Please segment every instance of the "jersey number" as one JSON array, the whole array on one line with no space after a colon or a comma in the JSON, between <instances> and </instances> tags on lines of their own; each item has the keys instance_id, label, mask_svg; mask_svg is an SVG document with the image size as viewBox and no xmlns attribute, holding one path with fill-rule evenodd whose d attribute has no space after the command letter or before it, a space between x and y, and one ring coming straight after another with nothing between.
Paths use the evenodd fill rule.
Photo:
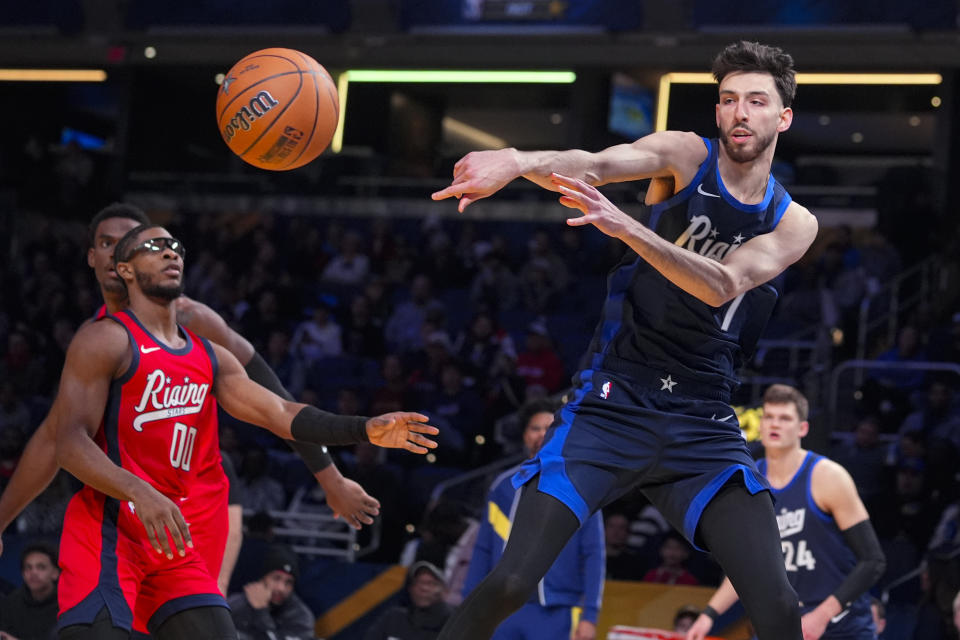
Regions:
<instances>
[{"instance_id":1,"label":"jersey number","mask_svg":"<svg viewBox=\"0 0 960 640\"><path fill-rule=\"evenodd\" d=\"M807 547L805 539L799 541L795 551L793 542L788 540L782 540L781 544L784 557L785 569L790 572L797 572L802 567L812 571L814 570L816 562L812 553Z\"/></svg>"},{"instance_id":2,"label":"jersey number","mask_svg":"<svg viewBox=\"0 0 960 640\"><path fill-rule=\"evenodd\" d=\"M191 463L192 455L197 432L197 429L178 422L174 426L170 451L170 461L173 468L178 468L189 472Z\"/></svg>"}]
</instances>

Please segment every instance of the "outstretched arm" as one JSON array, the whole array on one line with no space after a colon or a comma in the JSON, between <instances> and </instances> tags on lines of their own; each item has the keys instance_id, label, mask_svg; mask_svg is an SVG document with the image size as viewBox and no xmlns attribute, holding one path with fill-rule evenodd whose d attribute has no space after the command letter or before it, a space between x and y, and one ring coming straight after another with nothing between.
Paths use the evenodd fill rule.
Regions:
<instances>
[{"instance_id":1,"label":"outstretched arm","mask_svg":"<svg viewBox=\"0 0 960 640\"><path fill-rule=\"evenodd\" d=\"M717 616L726 612L739 598L730 581L725 577L719 588L710 599L704 613L700 614L685 636L685 640L704 640L710 631Z\"/></svg>"},{"instance_id":2,"label":"outstretched arm","mask_svg":"<svg viewBox=\"0 0 960 640\"><path fill-rule=\"evenodd\" d=\"M330 414L309 405L287 401L251 380L234 356L220 345L213 344L219 366L214 388L215 395L225 410L237 419L265 428L285 439L325 444L343 445L369 442L387 448L403 448L415 453L425 453L437 444L423 434L434 435L440 431L426 423L429 418L419 413L395 412L371 418Z\"/></svg>"},{"instance_id":3,"label":"outstretched arm","mask_svg":"<svg viewBox=\"0 0 960 640\"><path fill-rule=\"evenodd\" d=\"M569 226L581 226L592 224L609 236L622 240L672 283L710 306L719 307L752 288L769 281L802 257L816 236L818 225L816 218L802 206L792 201L774 230L750 239L720 262L705 257L669 242L615 206L595 188L581 180L555 175L554 180L563 196L559 200L564 206L581 211L584 215L566 220Z\"/></svg>"},{"instance_id":4,"label":"outstretched arm","mask_svg":"<svg viewBox=\"0 0 960 640\"><path fill-rule=\"evenodd\" d=\"M58 393L61 420L56 432L56 451L59 464L87 485L107 495L130 503L143 524L153 548L169 558L173 557L167 534L169 532L180 555L185 555L185 546L192 546L188 528L177 506L141 478L114 463L93 439L102 421L111 382L129 367L131 357L126 332L115 322L102 322L89 325L78 332L68 350Z\"/></svg>"},{"instance_id":5,"label":"outstretched arm","mask_svg":"<svg viewBox=\"0 0 960 640\"><path fill-rule=\"evenodd\" d=\"M231 328L221 316L208 306L182 295L177 301L177 314L179 322L201 336L224 347L234 355L244 368L250 379L289 401L295 400L286 390L274 372L246 339ZM311 443L286 440L287 444L299 455L321 486L336 517L342 516L349 525L358 529L364 524L372 524L374 516L379 514L379 502L368 494L359 484L342 476L325 447Z\"/></svg>"},{"instance_id":6,"label":"outstretched arm","mask_svg":"<svg viewBox=\"0 0 960 640\"><path fill-rule=\"evenodd\" d=\"M516 178L523 177L549 190L558 190L551 180L551 174L556 173L574 177L595 186L616 182L657 177L672 177L680 188L688 184L707 155L707 150L700 137L692 133L669 131L653 133L630 144L616 145L595 153L578 150L521 152L511 148L493 151L472 152L458 161L454 168L454 177L450 186L432 195L434 201L456 196L461 213L473 201L488 197Z\"/></svg>"}]
</instances>

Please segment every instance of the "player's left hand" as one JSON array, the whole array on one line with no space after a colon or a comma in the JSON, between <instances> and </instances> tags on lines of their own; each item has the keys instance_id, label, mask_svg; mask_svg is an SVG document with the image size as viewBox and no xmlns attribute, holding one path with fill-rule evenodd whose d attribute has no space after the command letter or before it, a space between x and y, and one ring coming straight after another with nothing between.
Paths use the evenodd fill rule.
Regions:
<instances>
[{"instance_id":1,"label":"player's left hand","mask_svg":"<svg viewBox=\"0 0 960 640\"><path fill-rule=\"evenodd\" d=\"M366 429L369 441L376 445L387 448L402 448L414 453L425 454L430 449L437 447L437 443L421 434L435 435L439 433L438 429L426 423L429 418L419 413L403 412L392 412L369 419L366 423Z\"/></svg>"},{"instance_id":2,"label":"player's left hand","mask_svg":"<svg viewBox=\"0 0 960 640\"><path fill-rule=\"evenodd\" d=\"M802 616L801 620L803 636L804 640L818 640L823 635L830 620L828 616L821 615L817 610L813 610Z\"/></svg>"},{"instance_id":3,"label":"player's left hand","mask_svg":"<svg viewBox=\"0 0 960 640\"><path fill-rule=\"evenodd\" d=\"M572 640L595 640L596 632L596 625L590 621L584 620L580 620L573 636Z\"/></svg>"},{"instance_id":4,"label":"player's left hand","mask_svg":"<svg viewBox=\"0 0 960 640\"><path fill-rule=\"evenodd\" d=\"M581 226L592 224L605 234L622 240L634 223L632 218L614 205L596 188L579 179L571 178L554 173L551 177L551 181L562 195L559 201L563 206L580 210L584 215L580 217L570 218L566 221L569 226Z\"/></svg>"},{"instance_id":5,"label":"player's left hand","mask_svg":"<svg viewBox=\"0 0 960 640\"><path fill-rule=\"evenodd\" d=\"M330 486L324 485L323 488L326 494L327 502L337 518L342 517L349 526L359 530L364 524L369 525L373 523L373 518L379 514L380 504L377 500L368 494L359 483L341 476L337 481L328 483Z\"/></svg>"}]
</instances>

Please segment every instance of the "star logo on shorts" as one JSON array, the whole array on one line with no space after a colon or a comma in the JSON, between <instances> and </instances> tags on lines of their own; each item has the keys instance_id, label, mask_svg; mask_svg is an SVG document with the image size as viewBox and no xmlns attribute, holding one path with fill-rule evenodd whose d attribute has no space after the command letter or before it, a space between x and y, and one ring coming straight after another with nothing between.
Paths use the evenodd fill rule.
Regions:
<instances>
[{"instance_id":1,"label":"star logo on shorts","mask_svg":"<svg viewBox=\"0 0 960 640\"><path fill-rule=\"evenodd\" d=\"M672 380L670 373L666 378L661 378L660 380L662 384L660 390L666 390L672 394L673 388L678 383Z\"/></svg>"}]
</instances>

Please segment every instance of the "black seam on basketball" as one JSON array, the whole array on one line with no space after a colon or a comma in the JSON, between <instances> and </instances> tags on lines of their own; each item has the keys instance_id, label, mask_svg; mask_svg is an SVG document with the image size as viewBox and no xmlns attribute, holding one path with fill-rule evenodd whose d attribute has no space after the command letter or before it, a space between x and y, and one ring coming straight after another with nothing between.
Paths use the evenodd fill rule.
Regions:
<instances>
[{"instance_id":1,"label":"black seam on basketball","mask_svg":"<svg viewBox=\"0 0 960 640\"><path fill-rule=\"evenodd\" d=\"M286 163L284 169L293 168L290 166L297 162L309 146L316 131L319 114L319 109L320 97L319 86L317 78L317 71L311 69L310 72L315 89L315 110L313 122L308 140L302 146L300 151L297 156ZM300 56L307 58L304 54L298 52ZM309 64L308 59L304 61Z\"/></svg>"},{"instance_id":2,"label":"black seam on basketball","mask_svg":"<svg viewBox=\"0 0 960 640\"><path fill-rule=\"evenodd\" d=\"M241 63L261 58L276 58L287 61L293 65L296 70L274 74L266 78L259 80L255 83L247 87L237 95L231 98L223 110L218 114L217 119L218 127L221 125L220 121L224 114L228 111L231 104L248 89L272 78L295 73L301 73L303 71L295 61L286 57L274 54L268 54L264 55L260 55L244 58L237 62L230 70L231 71Z\"/></svg>"},{"instance_id":3,"label":"black seam on basketball","mask_svg":"<svg viewBox=\"0 0 960 640\"><path fill-rule=\"evenodd\" d=\"M299 75L299 85L295 93L290 98L284 106L267 125L260 134L242 153L237 154L242 158L267 134L272 127L286 111L293 104L300 93L304 84L303 77L303 72L301 71Z\"/></svg>"}]
</instances>

